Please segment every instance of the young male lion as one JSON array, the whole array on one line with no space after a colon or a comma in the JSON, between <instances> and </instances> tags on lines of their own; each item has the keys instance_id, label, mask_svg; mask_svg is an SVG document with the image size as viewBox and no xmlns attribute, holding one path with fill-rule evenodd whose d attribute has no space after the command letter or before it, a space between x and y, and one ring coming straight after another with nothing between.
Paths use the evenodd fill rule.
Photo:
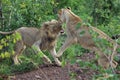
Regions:
<instances>
[{"instance_id":1,"label":"young male lion","mask_svg":"<svg viewBox=\"0 0 120 80\"><path fill-rule=\"evenodd\" d=\"M53 56L56 55L55 44L56 44L56 40L59 34L64 32L63 31L63 30L61 26L61 22L60 24L57 20L53 20L43 23L42 27L39 29L31 27L30 28L26 27L22 27L14 31L8 32L1 32L0 30L0 34L10 34L14 33L13 34L17 32L18 33L20 33L22 39L16 42L15 47L15 53L13 57L14 63L17 64L19 63L18 58L18 57L22 52L25 48L25 46L34 47L37 52L40 52L42 50L46 50L50 51L50 52L54 59L56 63L56 64L60 66L61 64L59 60L57 60L59 59ZM45 57L50 63L51 61L44 53L43 55L44 59Z\"/></svg>"},{"instance_id":2,"label":"young male lion","mask_svg":"<svg viewBox=\"0 0 120 80\"><path fill-rule=\"evenodd\" d=\"M91 30L95 31L99 31L100 35L102 34L102 37L106 39L107 37L108 39L108 36L98 29L93 27L90 28L90 27L86 25L82 25L82 20L78 17L80 16L75 15L69 8L62 8L64 9L60 9L58 12L58 16L61 22L66 23L66 31L67 37L64 44L62 46L57 53L56 57L60 57L66 49L67 48L71 45L74 44L78 43L79 44L84 48L97 52L100 57L98 60L98 64L105 68L108 68L110 66L109 61L110 61L108 57L96 46L94 42L90 33L88 32ZM116 67L117 63L114 61L112 61L111 65L112 67ZM108 40L112 41L112 40L110 37Z\"/></svg>"}]
</instances>

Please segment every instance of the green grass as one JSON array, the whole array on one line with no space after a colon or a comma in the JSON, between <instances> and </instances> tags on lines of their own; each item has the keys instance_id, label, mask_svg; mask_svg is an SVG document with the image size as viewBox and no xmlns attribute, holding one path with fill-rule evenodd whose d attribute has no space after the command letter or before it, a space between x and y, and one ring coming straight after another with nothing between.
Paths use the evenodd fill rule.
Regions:
<instances>
[{"instance_id":1,"label":"green grass","mask_svg":"<svg viewBox=\"0 0 120 80\"><path fill-rule=\"evenodd\" d=\"M12 59L11 58L5 59L0 62L0 74L9 75L11 75L17 73L21 73L25 72L30 71L37 68L40 64L43 64L43 61L40 55L41 54L29 53L28 54L28 50L29 52L33 52L33 50L29 49L26 50L27 53L25 54L21 54L23 55L19 56L19 58L22 62L20 64L16 65L14 65Z\"/></svg>"}]
</instances>

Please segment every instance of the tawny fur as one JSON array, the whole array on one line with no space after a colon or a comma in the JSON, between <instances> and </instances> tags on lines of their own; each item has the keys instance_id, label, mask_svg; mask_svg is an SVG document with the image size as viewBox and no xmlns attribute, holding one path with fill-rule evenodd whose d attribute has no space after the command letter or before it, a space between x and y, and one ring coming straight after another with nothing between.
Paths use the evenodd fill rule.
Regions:
<instances>
[{"instance_id":1,"label":"tawny fur","mask_svg":"<svg viewBox=\"0 0 120 80\"><path fill-rule=\"evenodd\" d=\"M56 57L60 57L66 49L67 48L71 45L74 44L79 43L82 47L96 52L100 57L98 60L98 64L105 68L108 68L110 65L110 61L108 57L97 47L92 39L92 37L90 33L89 34L89 30L98 31L96 30L100 31L99 30L93 27L92 28L86 25L83 25L83 23L79 16L75 15L70 9L66 9L66 8L64 9L60 9L58 12L58 16L61 22L66 23L66 31L67 37L64 44L62 46L57 53ZM112 61L112 67L116 67L117 65L118 64L114 61ZM106 40L106 35L101 34L102 30L101 32L97 32L100 33ZM81 34L81 32L84 32L84 34Z\"/></svg>"},{"instance_id":2,"label":"tawny fur","mask_svg":"<svg viewBox=\"0 0 120 80\"><path fill-rule=\"evenodd\" d=\"M0 30L0 34L10 34L14 33L13 34L17 32L17 33L21 33L20 34L22 38L22 39L16 42L14 50L15 50L15 55L13 57L14 63L17 64L19 63L18 58L18 57L22 52L25 48L25 46L34 47L37 53L41 51L42 50L46 50L50 51L50 52L54 59L56 63L56 64L60 66L61 64L62 63L58 60L59 59L53 56L56 55L55 45L56 43L57 38L62 31L63 33L63 30L61 25L62 24L57 21L58 20L53 20L51 21L50 21L43 23L42 27L39 29L31 27L27 28L29 27L22 27L14 31L8 32L1 32ZM50 62L52 61L44 54L43 57L45 58Z\"/></svg>"}]
</instances>

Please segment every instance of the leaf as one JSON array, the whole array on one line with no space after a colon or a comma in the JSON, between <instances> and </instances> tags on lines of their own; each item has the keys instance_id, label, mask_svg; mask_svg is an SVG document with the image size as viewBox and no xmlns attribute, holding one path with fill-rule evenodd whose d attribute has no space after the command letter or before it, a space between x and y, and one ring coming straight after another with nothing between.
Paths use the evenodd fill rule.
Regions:
<instances>
[{"instance_id":1,"label":"leaf","mask_svg":"<svg viewBox=\"0 0 120 80\"><path fill-rule=\"evenodd\" d=\"M6 58L5 57L4 53L1 53L1 54L2 59Z\"/></svg>"},{"instance_id":2,"label":"leaf","mask_svg":"<svg viewBox=\"0 0 120 80\"><path fill-rule=\"evenodd\" d=\"M20 4L21 9L22 8L25 8L27 6L25 5L27 4L24 3Z\"/></svg>"},{"instance_id":3,"label":"leaf","mask_svg":"<svg viewBox=\"0 0 120 80\"><path fill-rule=\"evenodd\" d=\"M6 39L10 39L10 36L6 36Z\"/></svg>"},{"instance_id":4,"label":"leaf","mask_svg":"<svg viewBox=\"0 0 120 80\"><path fill-rule=\"evenodd\" d=\"M13 43L16 43L16 39L13 39Z\"/></svg>"},{"instance_id":5,"label":"leaf","mask_svg":"<svg viewBox=\"0 0 120 80\"><path fill-rule=\"evenodd\" d=\"M20 33L16 32L15 36L17 37L14 37L18 40L22 39L21 38L21 37Z\"/></svg>"},{"instance_id":6,"label":"leaf","mask_svg":"<svg viewBox=\"0 0 120 80\"><path fill-rule=\"evenodd\" d=\"M0 45L0 51L3 47L3 45Z\"/></svg>"},{"instance_id":7,"label":"leaf","mask_svg":"<svg viewBox=\"0 0 120 80\"><path fill-rule=\"evenodd\" d=\"M15 51L13 49L11 53L12 53L13 56L15 53Z\"/></svg>"},{"instance_id":8,"label":"leaf","mask_svg":"<svg viewBox=\"0 0 120 80\"><path fill-rule=\"evenodd\" d=\"M1 39L1 43L4 44L5 42L5 40L3 39Z\"/></svg>"},{"instance_id":9,"label":"leaf","mask_svg":"<svg viewBox=\"0 0 120 80\"><path fill-rule=\"evenodd\" d=\"M6 46L9 46L9 43L6 43Z\"/></svg>"},{"instance_id":10,"label":"leaf","mask_svg":"<svg viewBox=\"0 0 120 80\"><path fill-rule=\"evenodd\" d=\"M6 41L4 44L5 48L7 45Z\"/></svg>"},{"instance_id":11,"label":"leaf","mask_svg":"<svg viewBox=\"0 0 120 80\"><path fill-rule=\"evenodd\" d=\"M10 53L9 52L5 52L4 54L6 58L10 57Z\"/></svg>"}]
</instances>

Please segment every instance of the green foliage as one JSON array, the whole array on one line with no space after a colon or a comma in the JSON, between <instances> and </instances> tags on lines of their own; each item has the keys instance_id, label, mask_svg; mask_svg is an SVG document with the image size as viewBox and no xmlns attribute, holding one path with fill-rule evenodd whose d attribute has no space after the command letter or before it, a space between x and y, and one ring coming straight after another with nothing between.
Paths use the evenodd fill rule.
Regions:
<instances>
[{"instance_id":1,"label":"green foliage","mask_svg":"<svg viewBox=\"0 0 120 80\"><path fill-rule=\"evenodd\" d=\"M104 73L105 74L102 74L94 76L92 80L119 80L118 77L120 77L120 76L116 74L117 75L112 74L108 74Z\"/></svg>"},{"instance_id":2,"label":"green foliage","mask_svg":"<svg viewBox=\"0 0 120 80\"><path fill-rule=\"evenodd\" d=\"M33 50L29 48L24 52L27 52L19 57L19 59L23 62L18 65L14 65L12 61L13 60L8 58L3 60L0 62L0 74L9 75L19 73L27 72L32 70L38 68L39 65L44 63L43 62L43 61L40 54L35 54Z\"/></svg>"},{"instance_id":3,"label":"green foliage","mask_svg":"<svg viewBox=\"0 0 120 80\"><path fill-rule=\"evenodd\" d=\"M45 1L37 0L21 0L23 1L19 0L2 0L3 9L4 13L3 13L5 18L8 18L4 20L5 31L6 30L7 30L9 29L7 28L8 26L10 30L13 30L19 27L24 26L34 26L38 27L42 24L40 23L49 19L53 19L54 18L53 13L54 1L44 0Z\"/></svg>"},{"instance_id":4,"label":"green foliage","mask_svg":"<svg viewBox=\"0 0 120 80\"><path fill-rule=\"evenodd\" d=\"M10 74L11 70L9 69L9 65L3 65L3 63L0 67L0 74Z\"/></svg>"},{"instance_id":5,"label":"green foliage","mask_svg":"<svg viewBox=\"0 0 120 80\"><path fill-rule=\"evenodd\" d=\"M93 21L97 24L98 24L102 25L100 24L104 25L102 24L107 25L109 24L109 22L113 19L111 18L117 15L118 12L119 13L120 13L120 9L119 11L118 8L115 6L118 6L120 3L118 0L113 0L115 1L109 0L95 0L93 4L93 7L91 15L93 16ZM117 13L114 12L116 12L116 8L118 10Z\"/></svg>"},{"instance_id":6,"label":"green foliage","mask_svg":"<svg viewBox=\"0 0 120 80\"><path fill-rule=\"evenodd\" d=\"M14 53L14 49L15 43L21 39L21 37L19 33L17 33L10 35L6 35L4 39L3 37L0 41L0 58L4 59L2 58L8 58L12 56L13 54L14 56L15 51Z\"/></svg>"},{"instance_id":7,"label":"green foliage","mask_svg":"<svg viewBox=\"0 0 120 80\"><path fill-rule=\"evenodd\" d=\"M12 64L12 60L8 58L4 60L1 61L3 62L0 62L0 74L11 74L10 64L11 65Z\"/></svg>"},{"instance_id":8,"label":"green foliage","mask_svg":"<svg viewBox=\"0 0 120 80\"><path fill-rule=\"evenodd\" d=\"M11 67L11 72L14 73L21 73L30 71L36 68L36 65L32 64L34 63L28 62L24 62L19 65L15 65Z\"/></svg>"},{"instance_id":9,"label":"green foliage","mask_svg":"<svg viewBox=\"0 0 120 80\"><path fill-rule=\"evenodd\" d=\"M75 55L75 50L74 46L72 46L68 48L64 53L65 53L63 57L62 56L62 61L63 65L67 64L65 63L69 61L71 64L74 64L76 60L75 61L75 57L76 53Z\"/></svg>"},{"instance_id":10,"label":"green foliage","mask_svg":"<svg viewBox=\"0 0 120 80\"><path fill-rule=\"evenodd\" d=\"M70 79L73 80L77 80L74 78L78 75L75 73L71 72L70 75Z\"/></svg>"}]
</instances>

